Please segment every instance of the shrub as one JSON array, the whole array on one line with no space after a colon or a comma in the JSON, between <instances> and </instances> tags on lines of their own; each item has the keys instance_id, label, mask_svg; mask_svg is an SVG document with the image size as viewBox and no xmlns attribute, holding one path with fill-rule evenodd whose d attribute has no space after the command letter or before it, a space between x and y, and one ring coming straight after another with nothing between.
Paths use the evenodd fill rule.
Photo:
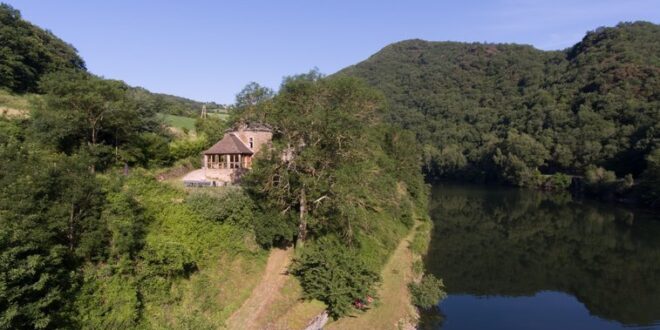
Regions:
<instances>
[{"instance_id":1,"label":"shrub","mask_svg":"<svg viewBox=\"0 0 660 330\"><path fill-rule=\"evenodd\" d=\"M292 268L292 273L299 277L306 299L317 299L327 304L329 313L335 319L348 314L354 309L353 303L374 295L374 285L381 279L378 274L368 269L355 250L348 247L342 242L333 237L325 236L307 247L300 258L296 259Z\"/></svg>"},{"instance_id":2,"label":"shrub","mask_svg":"<svg viewBox=\"0 0 660 330\"><path fill-rule=\"evenodd\" d=\"M412 298L413 304L421 308L426 309L430 308L438 304L438 302L445 298L446 294L444 291L444 285L441 279L437 279L433 274L427 274L422 279L420 283L410 283L409 288Z\"/></svg>"},{"instance_id":3,"label":"shrub","mask_svg":"<svg viewBox=\"0 0 660 330\"><path fill-rule=\"evenodd\" d=\"M285 245L293 241L298 231L296 220L289 217L282 216L276 212L259 213L255 218L254 229L257 243L263 247L268 248L279 245Z\"/></svg>"},{"instance_id":4,"label":"shrub","mask_svg":"<svg viewBox=\"0 0 660 330\"><path fill-rule=\"evenodd\" d=\"M251 198L239 190L225 190L220 193L204 192L198 192L190 195L186 201L192 210L199 214L205 219L215 221L237 225L243 228L249 228L254 223L255 211L255 205Z\"/></svg>"},{"instance_id":5,"label":"shrub","mask_svg":"<svg viewBox=\"0 0 660 330\"><path fill-rule=\"evenodd\" d=\"M571 184L571 180L572 180L570 176L562 173L555 173L547 178L544 185L544 188L550 190L565 190L569 188Z\"/></svg>"},{"instance_id":6,"label":"shrub","mask_svg":"<svg viewBox=\"0 0 660 330\"><path fill-rule=\"evenodd\" d=\"M142 251L141 255L144 261L145 269L147 274L165 277L170 277L187 276L196 269L196 264L192 257L191 253L185 249L182 245L174 243L164 242L159 243L149 246Z\"/></svg>"},{"instance_id":7,"label":"shrub","mask_svg":"<svg viewBox=\"0 0 660 330\"><path fill-rule=\"evenodd\" d=\"M203 135L198 137L192 138L179 139L174 141L169 144L169 152L170 156L174 159L183 159L189 157L198 157L201 153L208 145L208 139Z\"/></svg>"}]
</instances>

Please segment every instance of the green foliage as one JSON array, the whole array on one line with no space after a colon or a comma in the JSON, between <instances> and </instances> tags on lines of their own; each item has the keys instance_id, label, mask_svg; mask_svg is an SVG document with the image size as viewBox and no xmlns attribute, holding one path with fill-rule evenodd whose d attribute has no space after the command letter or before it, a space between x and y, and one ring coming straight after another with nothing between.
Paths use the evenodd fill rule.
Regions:
<instances>
[{"instance_id":1,"label":"green foliage","mask_svg":"<svg viewBox=\"0 0 660 330\"><path fill-rule=\"evenodd\" d=\"M417 255L425 255L428 249L430 241L429 235L430 231L430 224L427 222L423 222L416 230L416 232L410 245L410 249Z\"/></svg>"},{"instance_id":2,"label":"green foliage","mask_svg":"<svg viewBox=\"0 0 660 330\"><path fill-rule=\"evenodd\" d=\"M444 291L444 285L442 280L436 278L433 274L428 274L423 276L422 280L418 283L410 283L409 286L410 293L412 297L412 302L414 305L424 309L428 309L437 305L440 301L446 297L446 293Z\"/></svg>"},{"instance_id":3,"label":"green foliage","mask_svg":"<svg viewBox=\"0 0 660 330\"><path fill-rule=\"evenodd\" d=\"M172 127L184 130L189 130L187 131L195 130L196 122L198 119L183 116L167 114L161 114L164 123Z\"/></svg>"},{"instance_id":4,"label":"green foliage","mask_svg":"<svg viewBox=\"0 0 660 330\"><path fill-rule=\"evenodd\" d=\"M566 190L571 184L571 177L567 175L561 173L557 173L550 176L550 177L546 182L552 189L557 190Z\"/></svg>"},{"instance_id":5,"label":"green foliage","mask_svg":"<svg viewBox=\"0 0 660 330\"><path fill-rule=\"evenodd\" d=\"M634 22L589 32L582 41L566 51L543 51L522 45L443 42L409 40L389 45L363 62L345 69L338 74L362 78L383 92L390 104L383 115L387 122L415 131L423 149L425 171L430 179L447 178L478 181L499 181L512 185L535 186L542 182L540 173L561 173L581 175L590 164L612 169L619 177L629 173L637 178L645 169L644 157L657 146L660 118L660 101L655 95L660 86L660 25L644 22Z\"/></svg>"},{"instance_id":6,"label":"green foliage","mask_svg":"<svg viewBox=\"0 0 660 330\"><path fill-rule=\"evenodd\" d=\"M113 191L107 194L102 216L103 222L107 224L110 235L108 243L108 253L110 257L116 258L127 257L133 260L144 244L144 237L147 224L147 220L143 214L143 209L131 194L117 189L118 191Z\"/></svg>"},{"instance_id":7,"label":"green foliage","mask_svg":"<svg viewBox=\"0 0 660 330\"><path fill-rule=\"evenodd\" d=\"M208 140L205 135L200 137L179 139L172 141L169 145L169 155L174 159L183 159L193 157L199 158L201 153L207 148L209 144Z\"/></svg>"},{"instance_id":8,"label":"green foliage","mask_svg":"<svg viewBox=\"0 0 660 330\"><path fill-rule=\"evenodd\" d=\"M617 180L616 175L613 171L609 171L601 167L591 166L586 168L584 179L585 177L585 182L589 185L604 185L612 183Z\"/></svg>"},{"instance_id":9,"label":"green foliage","mask_svg":"<svg viewBox=\"0 0 660 330\"><path fill-rule=\"evenodd\" d=\"M51 32L43 30L22 19L20 12L9 5L0 3L0 39L2 43L0 47L0 89L5 88L17 93L30 92L35 92L40 78L45 74L61 70L85 69L84 61L78 55L76 49L55 36Z\"/></svg>"},{"instance_id":10,"label":"green foliage","mask_svg":"<svg viewBox=\"0 0 660 330\"><path fill-rule=\"evenodd\" d=\"M285 246L291 242L293 242L298 232L297 219L288 215L282 215L277 212L264 210L256 213L253 225L257 243L266 248L277 246Z\"/></svg>"},{"instance_id":11,"label":"green foliage","mask_svg":"<svg viewBox=\"0 0 660 330\"><path fill-rule=\"evenodd\" d=\"M414 211L425 212L427 191L419 170L421 159L414 133L380 124L380 114L384 109L383 96L356 80L349 78L323 78L316 71L311 73L287 78L280 89L280 93L270 100L261 101L242 113L238 121L264 120L274 128L274 148L263 151L255 158L252 169L243 179L246 190L258 203L258 216L254 228L257 241L264 246L283 244L295 237L301 242L310 241L303 245L301 254L292 270L300 279L306 297L318 299L326 303L333 317L340 317L351 312L356 299L364 299L373 292L378 273L397 244L414 222ZM342 243L332 237L341 237Z\"/></svg>"},{"instance_id":12,"label":"green foliage","mask_svg":"<svg viewBox=\"0 0 660 330\"><path fill-rule=\"evenodd\" d=\"M52 328L66 326L70 316L67 312L68 298L72 293L76 279L75 270L81 260L96 260L104 255L103 242L106 231L99 220L103 201L103 195L94 176L88 171L89 160L81 156L69 157L51 153L46 150L37 150L10 138L7 143L0 145L0 204L0 301L0 327L5 328Z\"/></svg>"},{"instance_id":13,"label":"green foliage","mask_svg":"<svg viewBox=\"0 0 660 330\"><path fill-rule=\"evenodd\" d=\"M160 124L154 112L141 107L129 97L128 88L123 82L102 79L83 72L57 72L44 76L39 87L46 93L42 107L34 112L33 129L35 135L43 144L51 146L69 154L83 148L96 159L96 165L102 169L114 162L127 162L133 164L147 165L152 156L166 148L166 140L155 134L160 132ZM156 158L156 162L164 160Z\"/></svg>"},{"instance_id":14,"label":"green foliage","mask_svg":"<svg viewBox=\"0 0 660 330\"><path fill-rule=\"evenodd\" d=\"M248 228L254 223L255 211L256 207L252 199L241 190L236 189L221 191L202 191L193 193L189 195L186 201L190 208L205 219L222 223L228 223L243 228Z\"/></svg>"},{"instance_id":15,"label":"green foliage","mask_svg":"<svg viewBox=\"0 0 660 330\"><path fill-rule=\"evenodd\" d=\"M198 135L206 136L207 145L205 146L208 147L213 144L220 140L223 136L228 127L226 121L219 117L210 116L206 118L198 118L195 122L195 129Z\"/></svg>"},{"instance_id":16,"label":"green foliage","mask_svg":"<svg viewBox=\"0 0 660 330\"><path fill-rule=\"evenodd\" d=\"M165 114L165 120L168 122L173 121L178 124L182 123L190 129L195 117L199 116L204 105L210 110L222 108L223 107L214 103L204 103L181 97L165 94L148 92L148 90L138 87L130 89L134 99L140 99L141 105L157 113ZM176 124L175 127L181 127Z\"/></svg>"},{"instance_id":17,"label":"green foliage","mask_svg":"<svg viewBox=\"0 0 660 330\"><path fill-rule=\"evenodd\" d=\"M74 305L79 315L77 321L81 328L128 329L137 328L140 316L140 300L138 294L138 284L135 277L114 272L110 267L103 267L96 269L91 268L85 269L83 283Z\"/></svg>"},{"instance_id":18,"label":"green foliage","mask_svg":"<svg viewBox=\"0 0 660 330\"><path fill-rule=\"evenodd\" d=\"M146 276L179 277L188 275L196 269L196 264L191 254L184 245L173 242L164 242L158 241L148 245L142 252L140 256L144 262L147 271Z\"/></svg>"},{"instance_id":19,"label":"green foliage","mask_svg":"<svg viewBox=\"0 0 660 330\"><path fill-rule=\"evenodd\" d=\"M320 300L327 304L330 315L336 318L349 314L354 310L353 303L359 299L364 300L369 296L374 296L374 286L379 280L379 275L367 268L355 250L348 247L343 243L332 237L323 237L305 249L302 255L294 261L292 272L300 278L306 297Z\"/></svg>"}]
</instances>

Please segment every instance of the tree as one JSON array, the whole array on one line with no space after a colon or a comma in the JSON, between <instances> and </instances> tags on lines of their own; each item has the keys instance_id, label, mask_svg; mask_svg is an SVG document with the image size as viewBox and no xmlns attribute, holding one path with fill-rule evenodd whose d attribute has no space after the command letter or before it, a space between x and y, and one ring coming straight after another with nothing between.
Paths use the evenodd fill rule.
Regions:
<instances>
[{"instance_id":1,"label":"tree","mask_svg":"<svg viewBox=\"0 0 660 330\"><path fill-rule=\"evenodd\" d=\"M93 260L104 254L104 225L99 221L103 198L99 185L87 169L88 164L83 157L69 157L51 153L46 150L35 150L34 146L11 142L0 146L0 155L4 161L0 163L0 282L0 328L58 328L68 324L68 298L72 293L78 259Z\"/></svg>"},{"instance_id":2,"label":"tree","mask_svg":"<svg viewBox=\"0 0 660 330\"><path fill-rule=\"evenodd\" d=\"M6 88L17 93L36 92L39 79L45 74L62 70L85 70L85 63L79 56L75 48L61 40L48 31L43 30L23 20L19 11L6 4L2 3L0 7L0 41L0 78L0 88Z\"/></svg>"},{"instance_id":3,"label":"tree","mask_svg":"<svg viewBox=\"0 0 660 330\"><path fill-rule=\"evenodd\" d=\"M265 101L272 99L274 95L274 93L272 89L262 86L255 82L252 82L248 84L236 95L235 106L240 109L255 107L259 104Z\"/></svg>"},{"instance_id":4,"label":"tree","mask_svg":"<svg viewBox=\"0 0 660 330\"><path fill-rule=\"evenodd\" d=\"M320 300L327 304L330 315L336 318L349 314L354 308L354 302L358 300L364 301L370 296L374 296L373 285L380 280L378 274L368 269L356 252L334 238L328 237L322 237L313 246L305 250L301 257L295 260L292 270L300 278L307 297Z\"/></svg>"},{"instance_id":5,"label":"tree","mask_svg":"<svg viewBox=\"0 0 660 330\"><path fill-rule=\"evenodd\" d=\"M122 158L119 149L126 145L143 143L147 137L141 134L147 132L159 132L160 126L159 121L155 120L153 109L141 108L130 98L129 89L123 82L102 79L81 71L74 72L57 72L44 77L40 86L45 95L45 102L39 110L34 113L34 129L42 141L70 154L78 149L83 148L98 160L92 166L99 165L106 166L113 161L129 161Z\"/></svg>"},{"instance_id":6,"label":"tree","mask_svg":"<svg viewBox=\"0 0 660 330\"><path fill-rule=\"evenodd\" d=\"M446 293L444 291L444 285L442 280L438 279L433 274L428 274L423 276L422 280L418 283L410 283L409 288L412 298L412 303L416 306L426 309L432 308L432 307L437 305L440 301L446 297Z\"/></svg>"},{"instance_id":7,"label":"tree","mask_svg":"<svg viewBox=\"0 0 660 330\"><path fill-rule=\"evenodd\" d=\"M660 89L660 25L647 22L632 22L588 32L580 42L566 51L542 51L529 46L510 44L435 42L408 40L389 45L364 61L343 70L336 74L362 78L371 86L383 92L389 104L383 117L387 123L415 131L417 139L424 147L425 162L424 171L431 180L445 178L476 181L499 181L507 184L535 186L539 181L537 175L560 173L579 175L591 164L608 168L621 177L629 173L636 179L645 171L645 157L654 149L660 130L660 105L656 91ZM510 136L513 129L517 136Z\"/></svg>"},{"instance_id":8,"label":"tree","mask_svg":"<svg viewBox=\"0 0 660 330\"><path fill-rule=\"evenodd\" d=\"M359 180L362 171L367 170L359 165L365 159L369 128L375 123L377 110L382 106L380 95L367 88L357 80L349 78L309 80L307 75L286 80L272 106L268 109L276 137L276 146L271 150L266 150L257 158L253 169L245 179L249 191L259 199L267 202L268 206L284 214L296 212L298 219L298 239L302 242L306 239L310 224L313 230L335 225L331 219L346 196L337 194L342 187L339 183L340 177L348 175L351 180ZM347 231L351 227L341 226Z\"/></svg>"}]
</instances>

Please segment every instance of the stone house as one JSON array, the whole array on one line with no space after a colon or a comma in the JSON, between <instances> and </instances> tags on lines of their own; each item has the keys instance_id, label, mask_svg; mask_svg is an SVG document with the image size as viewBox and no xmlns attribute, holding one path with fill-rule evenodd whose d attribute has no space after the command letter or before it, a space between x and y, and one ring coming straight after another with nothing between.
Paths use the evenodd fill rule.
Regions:
<instances>
[{"instance_id":1,"label":"stone house","mask_svg":"<svg viewBox=\"0 0 660 330\"><path fill-rule=\"evenodd\" d=\"M202 172L205 179L214 183L219 180L222 184L231 183L236 183L245 172L251 168L252 164L252 158L261 150L270 146L272 139L272 130L269 126L262 124L251 123L247 124L240 124L233 130L226 132L222 139L203 152Z\"/></svg>"}]
</instances>

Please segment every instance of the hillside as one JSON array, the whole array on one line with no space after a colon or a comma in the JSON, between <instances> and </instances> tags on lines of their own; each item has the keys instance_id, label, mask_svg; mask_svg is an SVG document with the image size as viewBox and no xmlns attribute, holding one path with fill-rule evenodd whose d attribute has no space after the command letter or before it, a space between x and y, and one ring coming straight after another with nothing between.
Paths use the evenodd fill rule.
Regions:
<instances>
[{"instance_id":1,"label":"hillside","mask_svg":"<svg viewBox=\"0 0 660 330\"><path fill-rule=\"evenodd\" d=\"M390 104L387 118L391 122L416 131L418 139L424 146L426 173L433 178L470 178L477 181L502 181L517 185L533 185L541 174L564 173L581 175L592 165L615 171L619 177L629 173L638 178L646 168L645 157L659 147L660 111L660 25L644 22L634 22L590 31L578 44L564 51L542 51L526 45L443 42L431 42L420 40L408 40L389 45L363 62L342 70L337 74L359 77L384 92Z\"/></svg>"},{"instance_id":2,"label":"hillside","mask_svg":"<svg viewBox=\"0 0 660 330\"><path fill-rule=\"evenodd\" d=\"M43 93L38 84L44 76L57 72L73 70L86 71L85 63L73 46L60 39L49 31L34 25L23 19L19 11L6 4L0 3L0 54L0 88L14 94L35 93ZM153 93L141 87L133 87L133 98L142 104L162 113L192 117L197 116L205 103L167 94ZM209 103L206 108L214 109L224 108L216 103Z\"/></svg>"},{"instance_id":3,"label":"hillside","mask_svg":"<svg viewBox=\"0 0 660 330\"><path fill-rule=\"evenodd\" d=\"M5 4L0 4L0 46L0 88L5 88L15 92L33 92L37 90L37 83L43 74L65 69L76 69L85 70L85 64L82 58L77 54L77 50L48 31L40 28L22 19L20 12Z\"/></svg>"}]
</instances>

